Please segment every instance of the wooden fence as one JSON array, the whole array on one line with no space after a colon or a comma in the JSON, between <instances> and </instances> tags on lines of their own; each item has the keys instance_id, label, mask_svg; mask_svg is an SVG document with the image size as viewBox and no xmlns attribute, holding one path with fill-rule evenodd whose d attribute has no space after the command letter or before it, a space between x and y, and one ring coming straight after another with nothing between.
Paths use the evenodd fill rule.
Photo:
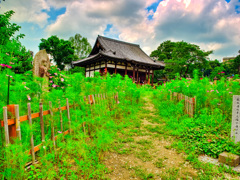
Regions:
<instances>
[{"instance_id":1,"label":"wooden fence","mask_svg":"<svg viewBox=\"0 0 240 180\"><path fill-rule=\"evenodd\" d=\"M179 101L177 102L184 100L184 112L190 116L190 117L194 117L194 115L196 111L196 96L192 97L188 97L188 96L181 94L183 93L171 92L170 90L170 100Z\"/></svg>"},{"instance_id":2,"label":"wooden fence","mask_svg":"<svg viewBox=\"0 0 240 180\"><path fill-rule=\"evenodd\" d=\"M71 126L71 122L70 109L79 105L73 104L74 105L69 105L68 97L66 100L66 106L61 107L60 100L58 102L58 108L52 108L52 101L49 102L49 110L43 111L43 103L39 103L39 112L31 113L31 103L27 103L28 114L23 116L19 116L19 105L11 105L7 107L3 107L3 121L1 121L1 126L4 127L5 140L6 146L9 146L13 139L16 138L22 139L21 134L21 123L28 120L30 129L30 137L31 149L25 152L29 155L32 155L32 164L34 164L36 159L35 152L39 151L41 147L44 147L45 141L44 123L43 116L50 115L51 125L51 139L53 142L53 146L55 150L57 136L54 134L55 130L53 120L55 112L59 112L59 114L61 133L64 135L71 134L72 131ZM34 138L32 130L32 121L36 118L40 118L41 134L42 139L40 140L43 142L35 146L34 143ZM84 102L89 105L92 106L101 102L106 99L108 95L104 93L105 94L101 94L89 95L84 97ZM63 121L62 112L67 110L68 126L68 130L63 131ZM118 93L117 93L107 98L118 104ZM83 122L83 126L87 125Z\"/></svg>"}]
</instances>

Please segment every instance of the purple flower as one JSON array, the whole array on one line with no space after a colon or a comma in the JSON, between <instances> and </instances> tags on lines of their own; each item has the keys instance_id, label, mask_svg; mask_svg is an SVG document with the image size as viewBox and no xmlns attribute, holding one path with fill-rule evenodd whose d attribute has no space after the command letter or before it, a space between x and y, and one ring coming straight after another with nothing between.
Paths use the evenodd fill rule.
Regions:
<instances>
[{"instance_id":1,"label":"purple flower","mask_svg":"<svg viewBox=\"0 0 240 180\"><path fill-rule=\"evenodd\" d=\"M30 102L31 98L28 94L27 96L27 97Z\"/></svg>"},{"instance_id":2,"label":"purple flower","mask_svg":"<svg viewBox=\"0 0 240 180\"><path fill-rule=\"evenodd\" d=\"M53 74L57 76L57 73L55 73Z\"/></svg>"},{"instance_id":3,"label":"purple flower","mask_svg":"<svg viewBox=\"0 0 240 180\"><path fill-rule=\"evenodd\" d=\"M52 77L53 76L49 76L50 80Z\"/></svg>"},{"instance_id":4,"label":"purple flower","mask_svg":"<svg viewBox=\"0 0 240 180\"><path fill-rule=\"evenodd\" d=\"M62 83L64 80L64 78L61 78Z\"/></svg>"},{"instance_id":5,"label":"purple flower","mask_svg":"<svg viewBox=\"0 0 240 180\"><path fill-rule=\"evenodd\" d=\"M63 133L60 131L58 131L58 133Z\"/></svg>"},{"instance_id":6,"label":"purple flower","mask_svg":"<svg viewBox=\"0 0 240 180\"><path fill-rule=\"evenodd\" d=\"M54 88L58 85L53 84L52 87Z\"/></svg>"},{"instance_id":7,"label":"purple flower","mask_svg":"<svg viewBox=\"0 0 240 180\"><path fill-rule=\"evenodd\" d=\"M228 92L231 94L232 94L232 92Z\"/></svg>"},{"instance_id":8,"label":"purple flower","mask_svg":"<svg viewBox=\"0 0 240 180\"><path fill-rule=\"evenodd\" d=\"M52 79L50 82L51 83L53 83Z\"/></svg>"}]
</instances>

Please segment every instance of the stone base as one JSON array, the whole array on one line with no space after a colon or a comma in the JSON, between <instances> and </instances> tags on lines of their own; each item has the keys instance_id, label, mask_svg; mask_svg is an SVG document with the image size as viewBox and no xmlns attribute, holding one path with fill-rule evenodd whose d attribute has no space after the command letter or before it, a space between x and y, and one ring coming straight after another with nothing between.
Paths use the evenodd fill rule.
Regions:
<instances>
[{"instance_id":1,"label":"stone base","mask_svg":"<svg viewBox=\"0 0 240 180\"><path fill-rule=\"evenodd\" d=\"M234 167L238 166L240 162L240 160L239 156L226 152L224 152L220 154L218 160L220 162L228 165Z\"/></svg>"}]
</instances>

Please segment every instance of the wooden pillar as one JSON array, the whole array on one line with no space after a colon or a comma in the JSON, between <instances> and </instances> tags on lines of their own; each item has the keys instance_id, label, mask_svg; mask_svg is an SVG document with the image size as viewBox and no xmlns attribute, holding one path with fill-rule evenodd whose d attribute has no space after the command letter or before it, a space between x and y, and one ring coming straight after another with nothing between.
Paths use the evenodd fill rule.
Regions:
<instances>
[{"instance_id":1,"label":"wooden pillar","mask_svg":"<svg viewBox=\"0 0 240 180\"><path fill-rule=\"evenodd\" d=\"M117 62L115 62L115 75L117 72Z\"/></svg>"},{"instance_id":2,"label":"wooden pillar","mask_svg":"<svg viewBox=\"0 0 240 180\"><path fill-rule=\"evenodd\" d=\"M127 62L125 65L125 75L127 75Z\"/></svg>"},{"instance_id":3,"label":"wooden pillar","mask_svg":"<svg viewBox=\"0 0 240 180\"><path fill-rule=\"evenodd\" d=\"M99 63L99 74L100 72L102 76L101 69L101 60Z\"/></svg>"},{"instance_id":4,"label":"wooden pillar","mask_svg":"<svg viewBox=\"0 0 240 180\"><path fill-rule=\"evenodd\" d=\"M147 82L147 68L145 74L145 79L144 84L148 83Z\"/></svg>"},{"instance_id":5,"label":"wooden pillar","mask_svg":"<svg viewBox=\"0 0 240 180\"><path fill-rule=\"evenodd\" d=\"M91 65L89 65L89 76L90 78L90 73Z\"/></svg>"},{"instance_id":6,"label":"wooden pillar","mask_svg":"<svg viewBox=\"0 0 240 180\"><path fill-rule=\"evenodd\" d=\"M148 83L150 86L150 69L148 69Z\"/></svg>"},{"instance_id":7,"label":"wooden pillar","mask_svg":"<svg viewBox=\"0 0 240 180\"><path fill-rule=\"evenodd\" d=\"M151 85L153 86L154 74L154 70L152 70L152 84Z\"/></svg>"},{"instance_id":8,"label":"wooden pillar","mask_svg":"<svg viewBox=\"0 0 240 180\"><path fill-rule=\"evenodd\" d=\"M139 84L139 68L137 68L137 84Z\"/></svg>"},{"instance_id":9,"label":"wooden pillar","mask_svg":"<svg viewBox=\"0 0 240 180\"><path fill-rule=\"evenodd\" d=\"M104 71L106 75L107 73L107 61L105 61L105 70Z\"/></svg>"},{"instance_id":10,"label":"wooden pillar","mask_svg":"<svg viewBox=\"0 0 240 180\"><path fill-rule=\"evenodd\" d=\"M135 82L135 64L133 67L133 82Z\"/></svg>"}]
</instances>

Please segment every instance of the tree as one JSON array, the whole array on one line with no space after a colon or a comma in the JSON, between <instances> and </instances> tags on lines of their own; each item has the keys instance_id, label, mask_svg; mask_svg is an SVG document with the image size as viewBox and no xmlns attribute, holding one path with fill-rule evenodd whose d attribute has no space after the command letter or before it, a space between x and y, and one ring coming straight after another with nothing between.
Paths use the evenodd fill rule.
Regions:
<instances>
[{"instance_id":1,"label":"tree","mask_svg":"<svg viewBox=\"0 0 240 180\"><path fill-rule=\"evenodd\" d=\"M69 40L74 48L74 54L80 59L86 58L90 53L92 49L91 45L90 44L87 39L88 38L83 37L79 34L75 34L75 36L74 37L70 37Z\"/></svg>"},{"instance_id":2,"label":"tree","mask_svg":"<svg viewBox=\"0 0 240 180\"><path fill-rule=\"evenodd\" d=\"M16 73L23 73L32 69L32 57L30 51L27 51L25 47L20 43L19 39L24 37L24 34L20 34L16 36L14 36L15 33L20 30L21 27L14 23L10 23L11 16L14 14L14 11L9 11L2 14L0 14L0 64L2 64L10 66L12 71Z\"/></svg>"},{"instance_id":3,"label":"tree","mask_svg":"<svg viewBox=\"0 0 240 180\"><path fill-rule=\"evenodd\" d=\"M74 49L69 41L61 39L60 39L56 36L52 36L47 39L43 39L42 37L39 47L40 50L45 49L46 49L47 53L51 54L58 67L62 70L63 70L65 65L68 64L77 59L75 55L74 57Z\"/></svg>"},{"instance_id":4,"label":"tree","mask_svg":"<svg viewBox=\"0 0 240 180\"><path fill-rule=\"evenodd\" d=\"M239 52L238 50L239 54L233 61L233 67L235 70L236 68L238 73L240 76L240 49Z\"/></svg>"},{"instance_id":5,"label":"tree","mask_svg":"<svg viewBox=\"0 0 240 180\"><path fill-rule=\"evenodd\" d=\"M171 42L170 40L162 43L157 49L157 50L153 51L150 56L154 57L161 61L164 61L166 65L165 68L165 72L172 78L174 77L176 73L178 73L183 77L187 77L187 74L192 74L194 69L198 69L200 71L198 72L203 72L205 67L206 68L208 63L207 58L212 52L213 51L208 51L206 52L200 49L200 47L194 44L191 44L183 41L179 42Z\"/></svg>"}]
</instances>

